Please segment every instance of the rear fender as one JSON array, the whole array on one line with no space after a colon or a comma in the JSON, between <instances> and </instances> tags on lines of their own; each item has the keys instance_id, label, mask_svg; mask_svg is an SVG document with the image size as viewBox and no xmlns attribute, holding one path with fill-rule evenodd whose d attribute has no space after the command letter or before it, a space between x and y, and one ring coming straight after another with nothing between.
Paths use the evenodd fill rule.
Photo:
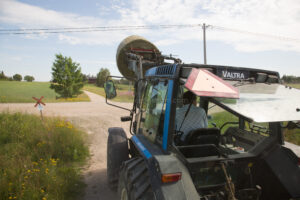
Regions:
<instances>
[{"instance_id":1,"label":"rear fender","mask_svg":"<svg viewBox=\"0 0 300 200\"><path fill-rule=\"evenodd\" d=\"M195 187L189 172L185 165L177 158L175 156L171 155L156 155L158 156L154 156L156 163L156 164L158 171L158 176L161 177L163 173L164 174L181 173L181 178L179 181L172 183L161 183L161 190L163 195L165 199L171 199L169 200L178 199L200 199L200 197Z\"/></svg>"}]
</instances>

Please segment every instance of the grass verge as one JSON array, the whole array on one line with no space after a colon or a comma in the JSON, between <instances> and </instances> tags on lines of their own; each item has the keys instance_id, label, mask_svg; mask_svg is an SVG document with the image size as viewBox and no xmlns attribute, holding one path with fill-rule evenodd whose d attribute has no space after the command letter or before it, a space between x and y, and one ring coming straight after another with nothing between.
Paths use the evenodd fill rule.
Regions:
<instances>
[{"instance_id":1,"label":"grass verge","mask_svg":"<svg viewBox=\"0 0 300 200\"><path fill-rule=\"evenodd\" d=\"M75 199L82 191L84 185L81 180L79 167L81 166L89 155L88 148L85 142L86 134L73 127L72 123L56 118L45 118L43 124L39 117L32 115L16 113L17 114L0 113L0 195L1 199L45 200L50 199Z\"/></svg>"},{"instance_id":2,"label":"grass verge","mask_svg":"<svg viewBox=\"0 0 300 200\"><path fill-rule=\"evenodd\" d=\"M133 92L129 92L129 86L125 85L116 85L117 88L121 88L119 89L117 89L117 96L111 101L124 102L133 102L134 99ZM105 97L105 93L104 88L98 87L96 85L90 84L86 84L83 89L88 91L102 96ZM134 88L130 89L133 90L133 89Z\"/></svg>"},{"instance_id":3,"label":"grass verge","mask_svg":"<svg viewBox=\"0 0 300 200\"><path fill-rule=\"evenodd\" d=\"M41 96L45 96L44 97L43 101L47 103L48 102L71 102L90 101L89 97L85 94L83 93L74 98L57 98L57 96L59 96L54 90L50 89L50 83L48 82L29 82L9 81L0 81L0 103L33 103L36 101L31 98L34 97L40 98Z\"/></svg>"}]
</instances>

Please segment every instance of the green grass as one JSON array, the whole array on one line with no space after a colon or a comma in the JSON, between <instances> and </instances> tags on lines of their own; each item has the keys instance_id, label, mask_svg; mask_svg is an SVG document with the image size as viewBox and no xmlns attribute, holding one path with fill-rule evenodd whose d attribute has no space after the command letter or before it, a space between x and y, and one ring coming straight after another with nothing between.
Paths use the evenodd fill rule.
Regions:
<instances>
[{"instance_id":1,"label":"green grass","mask_svg":"<svg viewBox=\"0 0 300 200\"><path fill-rule=\"evenodd\" d=\"M290 83L288 84L287 85L294 88L300 89L300 83L296 84L298 83Z\"/></svg>"},{"instance_id":2,"label":"green grass","mask_svg":"<svg viewBox=\"0 0 300 200\"><path fill-rule=\"evenodd\" d=\"M214 126L210 123L212 122L216 124L219 129L225 122L238 122L238 117L234 116L234 115L224 111L224 112L215 113L211 115L213 119L209 120L209 127L213 127ZM222 132L223 134L225 130L230 126L237 126L239 125L228 124L230 125L226 125L222 130Z\"/></svg>"},{"instance_id":3,"label":"green grass","mask_svg":"<svg viewBox=\"0 0 300 200\"><path fill-rule=\"evenodd\" d=\"M290 130L286 128L286 129L283 130L284 137L285 141L287 141L294 144L299 145L300 145L300 129L292 129ZM288 124L286 123L284 123L284 126Z\"/></svg>"},{"instance_id":4,"label":"green grass","mask_svg":"<svg viewBox=\"0 0 300 200\"><path fill-rule=\"evenodd\" d=\"M300 145L300 129L295 129L291 130L286 130L284 131L284 135L285 141L287 141L294 144L299 145Z\"/></svg>"},{"instance_id":5,"label":"green grass","mask_svg":"<svg viewBox=\"0 0 300 200\"><path fill-rule=\"evenodd\" d=\"M88 148L85 142L86 138L86 134L74 127L70 122L57 118L45 118L43 123L38 116L16 113L17 114L0 113L0 195L1 199L43 200L54 199L75 199L83 193L84 184L81 180L79 166L81 166L89 155Z\"/></svg>"},{"instance_id":6,"label":"green grass","mask_svg":"<svg viewBox=\"0 0 300 200\"><path fill-rule=\"evenodd\" d=\"M43 101L47 103L50 102L72 102L85 101L89 101L89 97L85 94L84 93L75 98L57 98L59 95L54 92L54 90L50 89L50 83L48 82L28 82L8 81L0 81L0 103L33 103L36 101L31 98L34 97L40 98L41 96L45 96L44 97Z\"/></svg>"},{"instance_id":7,"label":"green grass","mask_svg":"<svg viewBox=\"0 0 300 200\"><path fill-rule=\"evenodd\" d=\"M111 101L124 102L133 102L134 96L130 94L123 94L129 91L129 86L127 85L116 85L117 91L117 96ZM96 85L90 84L86 84L83 89L88 91L102 96L105 97L105 93L104 88L98 87ZM133 89L131 86L131 91L133 91ZM121 89L118 89L119 88Z\"/></svg>"}]
</instances>

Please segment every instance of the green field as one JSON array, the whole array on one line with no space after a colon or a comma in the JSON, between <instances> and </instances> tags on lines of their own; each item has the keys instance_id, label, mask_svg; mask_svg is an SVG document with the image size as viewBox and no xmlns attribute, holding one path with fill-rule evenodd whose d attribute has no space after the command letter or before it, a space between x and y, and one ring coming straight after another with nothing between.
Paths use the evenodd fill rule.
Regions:
<instances>
[{"instance_id":1,"label":"green field","mask_svg":"<svg viewBox=\"0 0 300 200\"><path fill-rule=\"evenodd\" d=\"M89 155L88 147L86 142L87 134L79 130L66 120L58 118L44 118L43 123L39 117L32 115L16 113L17 114L0 113L0 199L46 200L57 199L73 200L82 195L85 185L81 179L80 167L84 165Z\"/></svg>"},{"instance_id":2,"label":"green field","mask_svg":"<svg viewBox=\"0 0 300 200\"><path fill-rule=\"evenodd\" d=\"M300 89L300 83L290 83L288 84L287 85L294 88Z\"/></svg>"},{"instance_id":3,"label":"green field","mask_svg":"<svg viewBox=\"0 0 300 200\"><path fill-rule=\"evenodd\" d=\"M50 89L50 83L48 82L29 82L7 81L0 81L0 103L27 103L34 102L36 101L32 99L32 97L36 97L38 98L42 96L44 96L44 102L72 102L85 101L89 101L89 97L85 94L84 93L75 98L57 98L59 95L54 92L54 90Z\"/></svg>"},{"instance_id":4,"label":"green field","mask_svg":"<svg viewBox=\"0 0 300 200\"><path fill-rule=\"evenodd\" d=\"M132 93L133 92L129 92L130 90L128 85L116 85L117 91L117 96L111 101L124 102L133 102L134 97ZM96 85L90 84L86 84L83 89L84 90L100 95L104 97L105 97L105 93L104 88L98 87ZM131 91L133 91L133 89L131 86Z\"/></svg>"}]
</instances>

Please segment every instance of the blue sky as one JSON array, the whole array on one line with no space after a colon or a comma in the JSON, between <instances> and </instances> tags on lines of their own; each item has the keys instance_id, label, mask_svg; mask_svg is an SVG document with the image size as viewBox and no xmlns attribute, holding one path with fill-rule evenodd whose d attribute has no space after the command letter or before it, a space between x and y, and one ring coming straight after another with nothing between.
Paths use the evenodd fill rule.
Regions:
<instances>
[{"instance_id":1,"label":"blue sky","mask_svg":"<svg viewBox=\"0 0 300 200\"><path fill-rule=\"evenodd\" d=\"M54 0L41 1L27 0L22 1L8 0L0 0L0 29L17 28L53 28L74 27L107 26L177 24L200 24L204 23L228 28L297 39L296 41L277 37L268 37L222 30L212 27L207 29L207 58L208 64L214 64L258 68L279 71L281 75L286 74L300 76L300 0L230 0L226 1L214 0L131 0L127 1L121 0L102 1L88 0L66 0L62 1ZM56 54L61 53L66 56L70 56L75 61L80 63L83 73L94 75L103 67L110 68L111 74L119 75L115 60L116 49L121 40L130 35L134 34L143 36L152 42L165 54L177 55L186 63L203 63L202 30L199 26L195 28L173 29L134 30L107 32L73 33L27 35L0 35L0 69L10 76L16 73L23 75L33 75L37 81L49 81L51 77L51 68Z\"/></svg>"}]
</instances>

